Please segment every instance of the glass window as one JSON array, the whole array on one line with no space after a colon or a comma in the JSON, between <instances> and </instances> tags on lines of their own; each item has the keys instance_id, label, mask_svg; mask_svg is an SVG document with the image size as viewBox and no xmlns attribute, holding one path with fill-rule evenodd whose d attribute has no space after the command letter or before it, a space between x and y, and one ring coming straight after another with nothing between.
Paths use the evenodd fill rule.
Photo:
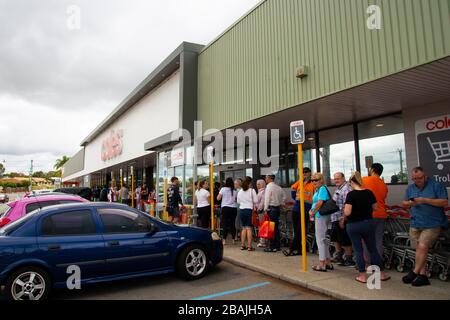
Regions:
<instances>
[{"instance_id":1,"label":"glass window","mask_svg":"<svg viewBox=\"0 0 450 320\"><path fill-rule=\"evenodd\" d=\"M33 211L41 208L40 204L37 201L36 203L28 204L26 207L26 214L27 214Z\"/></svg>"},{"instance_id":2,"label":"glass window","mask_svg":"<svg viewBox=\"0 0 450 320\"><path fill-rule=\"evenodd\" d=\"M0 218L2 217L6 217L8 214L12 209L13 208L7 205L5 206L0 207Z\"/></svg>"},{"instance_id":3,"label":"glass window","mask_svg":"<svg viewBox=\"0 0 450 320\"><path fill-rule=\"evenodd\" d=\"M149 219L144 216L134 212L126 210L120 209L98 209L99 214L101 218L104 228L104 233L147 233L150 229L151 223Z\"/></svg>"},{"instance_id":4,"label":"glass window","mask_svg":"<svg viewBox=\"0 0 450 320\"><path fill-rule=\"evenodd\" d=\"M361 170L363 175L368 175L368 168L365 166L373 163L381 163L384 168L382 177L386 183L408 183L406 164L405 146L402 114L390 116L360 123L358 126L360 151Z\"/></svg>"},{"instance_id":5,"label":"glass window","mask_svg":"<svg viewBox=\"0 0 450 320\"><path fill-rule=\"evenodd\" d=\"M287 179L287 174L286 153L285 155L284 153L280 155L279 160L279 169L275 175L276 177L275 181L282 187L286 187Z\"/></svg>"},{"instance_id":6,"label":"glass window","mask_svg":"<svg viewBox=\"0 0 450 320\"><path fill-rule=\"evenodd\" d=\"M306 137L305 142L303 145L303 167L307 167L311 169L313 173L317 171L316 162L316 156L315 141L314 134L307 134ZM294 145L290 145L289 152L287 156L288 164L288 170L289 186L295 183L299 179L298 166L298 146Z\"/></svg>"},{"instance_id":7,"label":"glass window","mask_svg":"<svg viewBox=\"0 0 450 320\"><path fill-rule=\"evenodd\" d=\"M165 153L161 152L158 156L158 171L157 192L158 202L163 202L164 200L164 194L165 176L164 174L167 169L166 162L166 157Z\"/></svg>"},{"instance_id":8,"label":"glass window","mask_svg":"<svg viewBox=\"0 0 450 320\"><path fill-rule=\"evenodd\" d=\"M203 165L205 166L198 166L197 171L197 179L198 181L203 180L208 180L209 182L209 177L210 173L209 170L209 166L207 165Z\"/></svg>"},{"instance_id":9,"label":"glass window","mask_svg":"<svg viewBox=\"0 0 450 320\"><path fill-rule=\"evenodd\" d=\"M47 201L41 202L39 203L41 207L41 208L57 205L61 204L61 201L56 201L57 200L53 201ZM70 202L72 203L76 202L74 201ZM67 203L69 203L68 201Z\"/></svg>"},{"instance_id":10,"label":"glass window","mask_svg":"<svg viewBox=\"0 0 450 320\"><path fill-rule=\"evenodd\" d=\"M71 211L52 215L43 219L42 226L42 236L65 236L84 235L95 234L96 232L95 224L90 210L84 210L82 211Z\"/></svg>"},{"instance_id":11,"label":"glass window","mask_svg":"<svg viewBox=\"0 0 450 320\"><path fill-rule=\"evenodd\" d=\"M78 203L81 201L69 200L59 200L58 203L61 204L69 204Z\"/></svg>"},{"instance_id":12,"label":"glass window","mask_svg":"<svg viewBox=\"0 0 450 320\"><path fill-rule=\"evenodd\" d=\"M345 174L346 178L349 178L356 169L356 164L355 149L353 133L353 126L347 126L319 132L321 170L328 185L331 185L334 173L341 172Z\"/></svg>"},{"instance_id":13,"label":"glass window","mask_svg":"<svg viewBox=\"0 0 450 320\"><path fill-rule=\"evenodd\" d=\"M192 146L186 148L186 156L185 175L184 182L185 180L185 185L184 200L183 198L184 203L188 205L192 205L193 203L193 193L195 188L193 184L194 184L193 177L194 165L193 167L194 159L194 147Z\"/></svg>"}]
</instances>

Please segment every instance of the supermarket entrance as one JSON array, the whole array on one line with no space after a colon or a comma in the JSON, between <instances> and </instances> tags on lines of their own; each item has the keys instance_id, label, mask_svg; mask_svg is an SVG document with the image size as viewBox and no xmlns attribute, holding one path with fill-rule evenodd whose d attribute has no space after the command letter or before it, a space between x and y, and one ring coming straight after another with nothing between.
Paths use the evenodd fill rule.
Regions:
<instances>
[{"instance_id":1,"label":"supermarket entrance","mask_svg":"<svg viewBox=\"0 0 450 320\"><path fill-rule=\"evenodd\" d=\"M224 183L227 178L232 178L233 180L234 181L239 178L243 180L245 179L245 169L241 169L239 170L234 170L226 171L222 171L220 175L221 181Z\"/></svg>"}]
</instances>

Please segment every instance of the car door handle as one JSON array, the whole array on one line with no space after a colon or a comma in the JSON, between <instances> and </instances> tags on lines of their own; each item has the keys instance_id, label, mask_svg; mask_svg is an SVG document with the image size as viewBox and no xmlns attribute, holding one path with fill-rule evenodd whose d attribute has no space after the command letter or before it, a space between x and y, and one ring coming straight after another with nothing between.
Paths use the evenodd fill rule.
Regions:
<instances>
[{"instance_id":1,"label":"car door handle","mask_svg":"<svg viewBox=\"0 0 450 320\"><path fill-rule=\"evenodd\" d=\"M110 246L119 246L120 244L120 242L118 241L109 241L108 244Z\"/></svg>"},{"instance_id":2,"label":"car door handle","mask_svg":"<svg viewBox=\"0 0 450 320\"><path fill-rule=\"evenodd\" d=\"M61 249L60 245L49 245L48 248L49 251L57 251Z\"/></svg>"}]
</instances>

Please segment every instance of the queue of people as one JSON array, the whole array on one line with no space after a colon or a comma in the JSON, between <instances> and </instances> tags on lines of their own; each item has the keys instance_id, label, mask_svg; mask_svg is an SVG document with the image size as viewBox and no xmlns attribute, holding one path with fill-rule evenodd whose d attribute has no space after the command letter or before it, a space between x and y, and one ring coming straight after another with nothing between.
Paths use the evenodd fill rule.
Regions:
<instances>
[{"instance_id":1,"label":"queue of people","mask_svg":"<svg viewBox=\"0 0 450 320\"><path fill-rule=\"evenodd\" d=\"M347 180L343 172L338 172L333 175L335 190L331 195L322 173L312 173L308 167L303 169L304 181L298 181L291 186L291 195L295 203L292 210L292 217L294 229L294 238L288 250L282 251L285 256L302 255L301 230L301 190L303 190L306 231L310 222L314 222L315 235L319 256L319 264L312 266L312 270L319 272L328 272L334 270L333 262L344 267L356 267L359 272L355 280L362 283L367 283L367 268L372 265L379 268L382 282L389 280L390 276L385 273L383 259L383 240L387 216L386 203L388 188L381 177L384 169L381 164L375 163L370 167L369 176L363 178L357 171ZM283 189L277 184L273 175L269 175L255 182L248 176L244 180L227 178L223 186L216 182L212 190L216 205L220 208L220 225L223 245L228 245L230 235L232 244L236 244L240 237L241 250L254 251L254 215L261 223L267 215L275 227L273 239L257 239L257 247L264 248L264 252L276 252L281 249L279 224L281 211L286 202L286 195ZM403 283L415 286L430 285L426 268L428 252L435 244L442 230L448 227L448 220L444 210L448 205L448 196L447 189L427 175L422 167L412 169L411 178L414 183L408 186L402 206L410 211L411 217L410 237L412 246L416 251L416 260L414 268L403 279ZM209 184L205 179L197 183L193 201L197 209L198 227L211 228L211 192ZM180 209L183 205L178 178L173 177L168 188L168 201L167 208L170 223L180 222ZM94 192L94 198L99 201L122 202L129 204L130 192L125 185L121 190L105 187ZM149 197L154 200L154 193L145 184L134 191L137 207L141 209ZM334 256L330 255L330 244L327 238L328 232L336 250ZM330 213L324 207L329 207L330 201L334 203L334 210Z\"/></svg>"},{"instance_id":2,"label":"queue of people","mask_svg":"<svg viewBox=\"0 0 450 320\"><path fill-rule=\"evenodd\" d=\"M129 189L127 185L123 185L120 189L115 186L103 186L102 188L96 187L93 188L93 198L94 202L113 202L122 203L130 206L132 205L133 191ZM144 203L149 201L155 200L155 190L150 190L145 183L143 186L139 185L134 191L134 204L137 209L142 210L144 209Z\"/></svg>"}]
</instances>

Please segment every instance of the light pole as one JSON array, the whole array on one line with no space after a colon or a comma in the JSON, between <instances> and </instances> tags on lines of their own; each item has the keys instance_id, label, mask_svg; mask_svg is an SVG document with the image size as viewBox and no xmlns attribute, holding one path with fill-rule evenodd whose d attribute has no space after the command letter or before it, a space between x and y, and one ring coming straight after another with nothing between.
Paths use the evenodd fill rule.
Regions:
<instances>
[{"instance_id":1,"label":"light pole","mask_svg":"<svg viewBox=\"0 0 450 320\"><path fill-rule=\"evenodd\" d=\"M31 163L29 175L29 179L30 183L29 188L29 192L33 191L32 190L32 182L33 166L33 160L31 160Z\"/></svg>"}]
</instances>

